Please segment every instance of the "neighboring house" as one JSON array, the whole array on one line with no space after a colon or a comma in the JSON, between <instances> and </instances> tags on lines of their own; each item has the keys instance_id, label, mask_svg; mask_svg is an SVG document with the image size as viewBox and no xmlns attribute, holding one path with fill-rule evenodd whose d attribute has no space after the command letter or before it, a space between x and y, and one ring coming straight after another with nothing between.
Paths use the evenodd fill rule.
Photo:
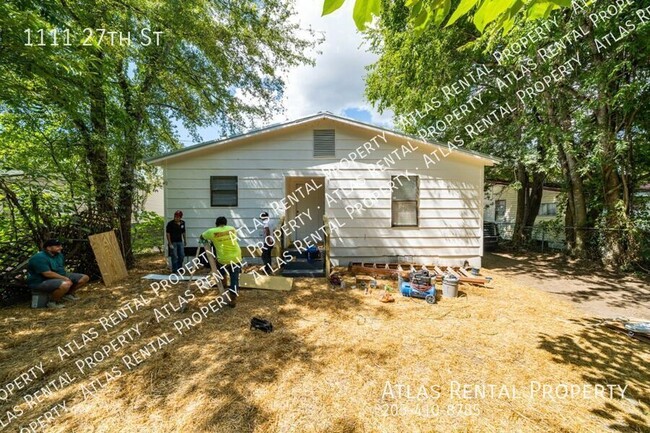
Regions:
<instances>
[{"instance_id":1,"label":"neighboring house","mask_svg":"<svg viewBox=\"0 0 650 433\"><path fill-rule=\"evenodd\" d=\"M509 182L501 181L487 181L488 185L485 192L485 206L483 215L486 222L493 222L497 223L502 238L511 240L516 216L518 196L518 191L511 186ZM536 228L533 231L533 239L549 241L552 247L562 247L564 235L547 230L543 230L536 227L542 222L555 220L558 216L559 197L561 192L560 188L545 185L542 195L541 205L535 223Z\"/></svg>"},{"instance_id":2,"label":"neighboring house","mask_svg":"<svg viewBox=\"0 0 650 433\"><path fill-rule=\"evenodd\" d=\"M142 207L144 211L154 212L160 216L165 216L164 197L164 189L161 187L155 190L148 195L145 200Z\"/></svg>"},{"instance_id":3,"label":"neighboring house","mask_svg":"<svg viewBox=\"0 0 650 433\"><path fill-rule=\"evenodd\" d=\"M189 245L196 245L200 233L214 225L216 216L226 216L230 224L239 229L242 247L253 245L259 240L255 219L263 209L269 212L275 225L284 217L285 245L319 243L324 215L337 228L332 237L329 254L333 265L345 265L352 261L408 261L446 265L462 265L466 259L473 266L480 266L483 253L482 242L484 168L498 162L495 158L459 149L450 152L448 145L433 144L414 137L327 113L318 114L219 140L210 141L151 159L149 163L162 167L165 193L165 217L168 221L177 209L184 211Z\"/></svg>"}]
</instances>

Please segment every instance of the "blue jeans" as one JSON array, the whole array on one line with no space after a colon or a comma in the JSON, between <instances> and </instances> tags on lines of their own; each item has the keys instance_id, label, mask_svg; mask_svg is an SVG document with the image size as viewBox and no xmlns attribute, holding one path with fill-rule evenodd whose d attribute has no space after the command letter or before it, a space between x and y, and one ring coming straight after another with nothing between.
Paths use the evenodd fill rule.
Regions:
<instances>
[{"instance_id":1,"label":"blue jeans","mask_svg":"<svg viewBox=\"0 0 650 433\"><path fill-rule=\"evenodd\" d=\"M239 276L241 272L241 267L236 264L232 264L224 267L229 275L229 286L232 293L231 294L233 297L238 295L239 285Z\"/></svg>"},{"instance_id":2,"label":"blue jeans","mask_svg":"<svg viewBox=\"0 0 650 433\"><path fill-rule=\"evenodd\" d=\"M184 252L184 244L181 240L181 242L172 242L171 247L171 252L172 272L176 272L183 267L184 257L185 257Z\"/></svg>"}]
</instances>

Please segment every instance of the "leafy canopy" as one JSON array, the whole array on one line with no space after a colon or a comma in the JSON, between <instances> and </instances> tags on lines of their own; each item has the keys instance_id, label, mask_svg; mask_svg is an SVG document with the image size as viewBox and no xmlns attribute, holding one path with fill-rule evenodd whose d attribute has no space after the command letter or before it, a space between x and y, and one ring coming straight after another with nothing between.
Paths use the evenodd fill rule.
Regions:
<instances>
[{"instance_id":1,"label":"leafy canopy","mask_svg":"<svg viewBox=\"0 0 650 433\"><path fill-rule=\"evenodd\" d=\"M561 7L571 7L572 0L460 0L447 22L446 26L452 25L459 19L467 15L471 17L476 28L482 32L492 23L491 31L503 30L506 34L513 26L516 19L521 17L527 20L547 18L552 11ZM415 32L420 32L431 26L441 26L452 10L452 0L407 0L404 5L409 8L409 25ZM355 0L353 18L358 29L362 31L366 29L367 24L373 20L373 16L380 16L385 7L380 0ZM324 0L322 15L327 15L337 10L344 4L345 0ZM592 0L586 0L587 5Z\"/></svg>"}]
</instances>

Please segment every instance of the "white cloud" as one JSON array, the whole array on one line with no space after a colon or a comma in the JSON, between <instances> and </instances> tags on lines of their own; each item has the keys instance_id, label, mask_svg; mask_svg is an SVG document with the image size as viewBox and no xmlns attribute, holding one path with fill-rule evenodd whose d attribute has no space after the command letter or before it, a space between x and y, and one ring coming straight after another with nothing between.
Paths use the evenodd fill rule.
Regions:
<instances>
[{"instance_id":1,"label":"white cloud","mask_svg":"<svg viewBox=\"0 0 650 433\"><path fill-rule=\"evenodd\" d=\"M385 127L392 127L392 112L388 110L380 115L364 97L366 66L377 61L377 56L367 51L368 45L357 30L352 17L353 0L346 0L343 6L332 14L321 17L323 0L296 0L295 9L297 16L293 18L305 29L310 27L316 32L324 36L324 41L314 49L311 56L315 61L315 66L302 66L293 68L283 77L285 81L285 90L283 100L285 111L272 118L269 124L293 120L322 111L328 111L346 117L354 117L363 121ZM213 126L198 129L203 141L221 137L219 128ZM177 123L182 142L186 145L195 144L195 140L191 138L183 126ZM238 95L250 101L252 95Z\"/></svg>"},{"instance_id":2,"label":"white cloud","mask_svg":"<svg viewBox=\"0 0 650 433\"><path fill-rule=\"evenodd\" d=\"M376 61L377 56L367 51L367 44L356 29L352 16L353 0L347 0L341 9L327 16L321 17L323 0L297 0L295 7L301 27L309 27L324 35L325 41L317 48L322 54L315 54L316 66L301 66L292 69L285 78L286 86L283 100L286 111L274 118L275 122L287 121L322 111L329 111L338 115L345 115L344 110L352 108L369 111L372 123L387 126L391 124L392 113L385 112L381 116L364 97L366 66Z\"/></svg>"}]
</instances>

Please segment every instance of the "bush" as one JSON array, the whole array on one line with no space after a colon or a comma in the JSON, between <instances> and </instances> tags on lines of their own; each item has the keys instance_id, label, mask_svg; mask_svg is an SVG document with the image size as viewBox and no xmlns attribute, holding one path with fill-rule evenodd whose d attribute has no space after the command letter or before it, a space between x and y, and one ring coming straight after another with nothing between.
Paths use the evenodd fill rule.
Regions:
<instances>
[{"instance_id":1,"label":"bush","mask_svg":"<svg viewBox=\"0 0 650 433\"><path fill-rule=\"evenodd\" d=\"M133 251L136 253L150 252L156 249L160 252L163 252L164 240L164 218L154 212L148 211L143 211L137 216L137 220L132 226L132 241Z\"/></svg>"}]
</instances>

